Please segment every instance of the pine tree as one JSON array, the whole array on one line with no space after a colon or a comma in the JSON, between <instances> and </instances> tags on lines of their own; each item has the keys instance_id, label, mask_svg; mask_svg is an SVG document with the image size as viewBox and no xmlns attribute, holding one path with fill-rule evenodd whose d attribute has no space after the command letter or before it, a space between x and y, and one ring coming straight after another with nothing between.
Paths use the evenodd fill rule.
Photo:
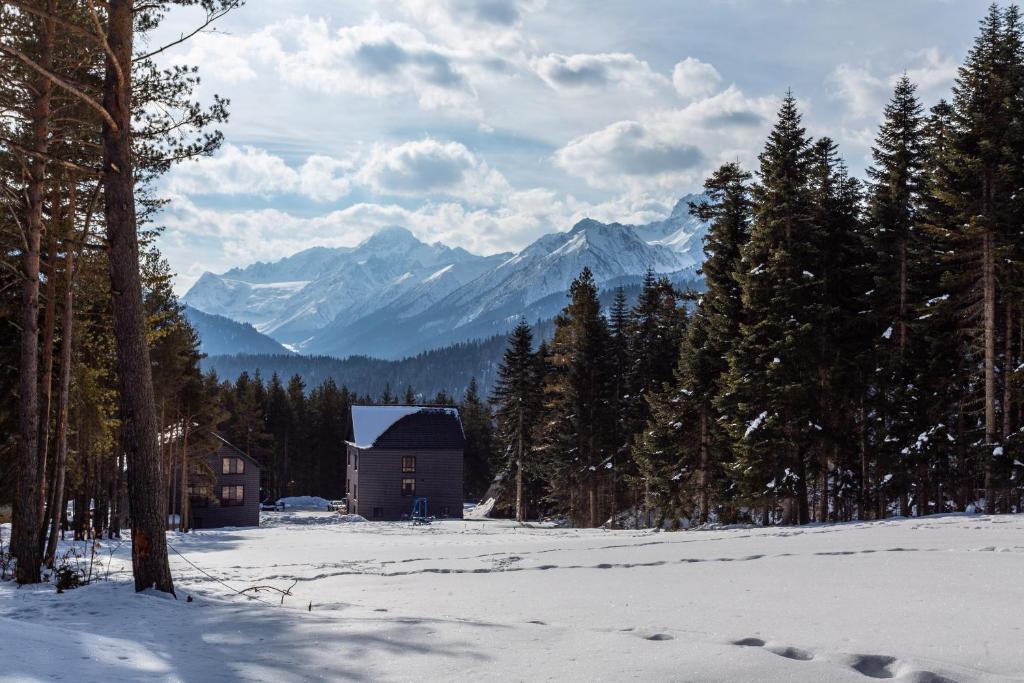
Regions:
<instances>
[{"instance_id":1,"label":"pine tree","mask_svg":"<svg viewBox=\"0 0 1024 683\"><path fill-rule=\"evenodd\" d=\"M722 501L726 495L722 467L732 459L728 434L721 428L716 400L722 389L723 377L728 368L726 357L738 338L742 307L740 287L735 275L740 263L740 249L750 236L750 175L735 164L725 164L705 182L706 200L691 206L691 211L709 224L704 243L705 261L701 269L707 289L698 299L688 324L673 381L649 398L651 416L636 450L641 473L647 485L648 506L663 509L677 504L680 508L679 513L694 517L701 524L708 522L713 501Z\"/></svg>"},{"instance_id":2,"label":"pine tree","mask_svg":"<svg viewBox=\"0 0 1024 683\"><path fill-rule=\"evenodd\" d=\"M515 477L514 504L516 521L525 521L527 513L524 491L525 480L534 464L532 455L535 447L535 430L541 406L541 377L538 373L538 362L533 350L533 337L529 324L521 319L510 336L507 347L500 364L491 402L495 408L497 452L496 470L506 475L513 473Z\"/></svg>"},{"instance_id":3,"label":"pine tree","mask_svg":"<svg viewBox=\"0 0 1024 683\"><path fill-rule=\"evenodd\" d=\"M551 371L545 384L545 411L547 416L543 428L544 477L549 499L577 525L597 527L613 502L609 472L616 449L612 439L614 427L612 370L609 361L610 334L606 320L602 315L593 274L585 267L580 276L572 282L569 293L570 303L556 319L556 329L551 344Z\"/></svg>"},{"instance_id":4,"label":"pine tree","mask_svg":"<svg viewBox=\"0 0 1024 683\"><path fill-rule=\"evenodd\" d=\"M880 474L899 475L898 484L905 487L913 475L901 461L907 460L903 454L926 428L919 389L922 385L919 377L921 340L916 338L917 316L924 288L922 269L926 262L921 222L926 151L923 110L916 96L916 87L905 75L897 81L892 98L885 107L883 120L872 151L873 165L868 168L867 243L873 267L873 283L868 301L874 337L873 399L871 405L877 423L875 430L879 437L871 445ZM869 510L870 474L866 462L861 462L862 510ZM919 492L924 494L923 480L919 485Z\"/></svg>"},{"instance_id":5,"label":"pine tree","mask_svg":"<svg viewBox=\"0 0 1024 683\"><path fill-rule=\"evenodd\" d=\"M490 409L480 398L475 376L470 381L459 409L466 441L463 462L463 480L464 496L466 500L478 500L487 490L492 478L490 468L490 464L493 459L494 443L494 427Z\"/></svg>"},{"instance_id":6,"label":"pine tree","mask_svg":"<svg viewBox=\"0 0 1024 683\"><path fill-rule=\"evenodd\" d=\"M741 339L729 354L730 367L722 404L728 406L728 425L735 443L736 457L733 472L748 500L769 503L779 497L786 504L785 519L808 523L807 460L810 443L814 443L817 373L808 360L819 355L814 330L817 314L813 279L807 276L816 267L814 246L821 243L815 238L809 182L810 164L810 141L804 132L794 96L787 94L760 160L758 183L753 187L754 215L750 239L744 246L739 278L744 309Z\"/></svg>"},{"instance_id":7,"label":"pine tree","mask_svg":"<svg viewBox=\"0 0 1024 683\"><path fill-rule=\"evenodd\" d=\"M860 483L850 474L857 465L860 453L856 437L859 425L854 411L843 409L856 403L865 394L862 383L864 363L869 361L874 341L866 311L866 293L871 285L872 271L868 264L864 227L861 217L861 187L858 181L850 177L834 143L827 137L814 142L810 150L809 180L812 204L813 238L818 241L804 272L804 290L812 295L811 304L816 315L812 328L817 339L817 353L813 360L817 374L817 412L813 418L816 456L813 472L817 477L815 519L823 522L842 509L855 506Z\"/></svg>"}]
</instances>

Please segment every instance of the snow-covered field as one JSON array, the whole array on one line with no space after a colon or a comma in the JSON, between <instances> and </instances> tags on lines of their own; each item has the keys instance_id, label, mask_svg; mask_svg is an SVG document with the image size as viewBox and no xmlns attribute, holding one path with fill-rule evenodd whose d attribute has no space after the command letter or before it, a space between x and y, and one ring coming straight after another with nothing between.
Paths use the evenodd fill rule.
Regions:
<instances>
[{"instance_id":1,"label":"snow-covered field","mask_svg":"<svg viewBox=\"0 0 1024 683\"><path fill-rule=\"evenodd\" d=\"M800 528L740 529L670 533L524 528L498 521L447 521L420 528L398 523L343 523L327 512L270 513L260 529L206 531L171 535L179 601L133 592L126 566L128 544L112 552L110 579L58 595L52 586L18 588L9 582L0 583L0 677L4 680L247 680L284 681L318 679L403 680L863 680L881 678L922 681L1024 680L1024 516L948 516ZM296 581L290 597L261 591L258 602L232 592L259 584L287 588ZM106 573L110 546L104 540L102 573Z\"/></svg>"}]
</instances>

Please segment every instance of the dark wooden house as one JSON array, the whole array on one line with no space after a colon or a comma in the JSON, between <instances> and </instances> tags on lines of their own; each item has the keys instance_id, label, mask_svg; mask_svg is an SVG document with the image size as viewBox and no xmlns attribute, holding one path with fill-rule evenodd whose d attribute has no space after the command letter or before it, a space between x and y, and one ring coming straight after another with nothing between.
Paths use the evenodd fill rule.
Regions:
<instances>
[{"instance_id":1,"label":"dark wooden house","mask_svg":"<svg viewBox=\"0 0 1024 683\"><path fill-rule=\"evenodd\" d=\"M220 448L206 459L208 468L192 467L189 479L189 498L192 528L201 529L206 528L258 526L260 511L260 481L261 467L257 461L219 436L215 435L220 442Z\"/></svg>"},{"instance_id":2,"label":"dark wooden house","mask_svg":"<svg viewBox=\"0 0 1024 683\"><path fill-rule=\"evenodd\" d=\"M457 409L449 407L388 406L353 406L351 410L351 439L347 443L347 489L350 511L372 520L399 520L410 517L415 497L428 498L430 516L462 518L464 433Z\"/></svg>"}]
</instances>

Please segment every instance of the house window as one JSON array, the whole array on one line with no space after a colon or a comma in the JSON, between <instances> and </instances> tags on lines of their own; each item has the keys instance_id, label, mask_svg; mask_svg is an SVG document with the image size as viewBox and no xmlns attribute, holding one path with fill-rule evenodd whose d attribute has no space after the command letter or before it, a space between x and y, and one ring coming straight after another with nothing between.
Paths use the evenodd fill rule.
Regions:
<instances>
[{"instance_id":1,"label":"house window","mask_svg":"<svg viewBox=\"0 0 1024 683\"><path fill-rule=\"evenodd\" d=\"M204 474L204 469L202 464L198 462L191 462L189 465L189 473L196 475Z\"/></svg>"},{"instance_id":2,"label":"house window","mask_svg":"<svg viewBox=\"0 0 1024 683\"><path fill-rule=\"evenodd\" d=\"M372 515L373 519L382 519L384 515L384 509L381 507L374 507Z\"/></svg>"},{"instance_id":3,"label":"house window","mask_svg":"<svg viewBox=\"0 0 1024 683\"><path fill-rule=\"evenodd\" d=\"M402 456L401 464L403 473L415 473L416 469L416 456Z\"/></svg>"},{"instance_id":4,"label":"house window","mask_svg":"<svg viewBox=\"0 0 1024 683\"><path fill-rule=\"evenodd\" d=\"M244 462L241 458L233 457L226 457L222 459L222 474L244 474Z\"/></svg>"},{"instance_id":5,"label":"house window","mask_svg":"<svg viewBox=\"0 0 1024 683\"><path fill-rule=\"evenodd\" d=\"M240 485L222 486L220 501L222 506L239 506L243 504L244 498L244 487Z\"/></svg>"},{"instance_id":6,"label":"house window","mask_svg":"<svg viewBox=\"0 0 1024 683\"><path fill-rule=\"evenodd\" d=\"M354 468L354 470L358 470L358 452L357 452L353 454Z\"/></svg>"},{"instance_id":7,"label":"house window","mask_svg":"<svg viewBox=\"0 0 1024 683\"><path fill-rule=\"evenodd\" d=\"M401 486L402 496L411 496L415 495L416 481L414 478L403 478Z\"/></svg>"}]
</instances>

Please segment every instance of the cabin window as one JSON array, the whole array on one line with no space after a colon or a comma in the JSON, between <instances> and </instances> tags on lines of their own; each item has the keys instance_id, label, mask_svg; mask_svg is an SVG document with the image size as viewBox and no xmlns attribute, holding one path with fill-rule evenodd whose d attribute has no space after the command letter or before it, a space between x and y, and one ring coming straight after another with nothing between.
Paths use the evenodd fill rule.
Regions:
<instances>
[{"instance_id":1,"label":"cabin window","mask_svg":"<svg viewBox=\"0 0 1024 683\"><path fill-rule=\"evenodd\" d=\"M401 464L403 473L415 473L416 469L416 456L402 456Z\"/></svg>"},{"instance_id":2,"label":"cabin window","mask_svg":"<svg viewBox=\"0 0 1024 683\"><path fill-rule=\"evenodd\" d=\"M245 469L245 464L243 459L236 457L226 457L222 459L222 474L243 474Z\"/></svg>"},{"instance_id":3,"label":"cabin window","mask_svg":"<svg viewBox=\"0 0 1024 683\"><path fill-rule=\"evenodd\" d=\"M189 473L196 475L204 474L204 469L202 464L198 462L191 462L189 465Z\"/></svg>"},{"instance_id":4,"label":"cabin window","mask_svg":"<svg viewBox=\"0 0 1024 683\"><path fill-rule=\"evenodd\" d=\"M373 519L382 519L384 516L384 509L381 507L374 507L372 514Z\"/></svg>"},{"instance_id":5,"label":"cabin window","mask_svg":"<svg viewBox=\"0 0 1024 683\"><path fill-rule=\"evenodd\" d=\"M402 496L411 496L415 495L416 481L414 478L403 478L402 481L401 488Z\"/></svg>"},{"instance_id":6,"label":"cabin window","mask_svg":"<svg viewBox=\"0 0 1024 683\"><path fill-rule=\"evenodd\" d=\"M233 486L223 486L221 490L221 506L238 506L243 504L244 498L244 487L240 485Z\"/></svg>"},{"instance_id":7,"label":"cabin window","mask_svg":"<svg viewBox=\"0 0 1024 683\"><path fill-rule=\"evenodd\" d=\"M358 470L358 452L357 452L353 454L353 466L355 470Z\"/></svg>"}]
</instances>

